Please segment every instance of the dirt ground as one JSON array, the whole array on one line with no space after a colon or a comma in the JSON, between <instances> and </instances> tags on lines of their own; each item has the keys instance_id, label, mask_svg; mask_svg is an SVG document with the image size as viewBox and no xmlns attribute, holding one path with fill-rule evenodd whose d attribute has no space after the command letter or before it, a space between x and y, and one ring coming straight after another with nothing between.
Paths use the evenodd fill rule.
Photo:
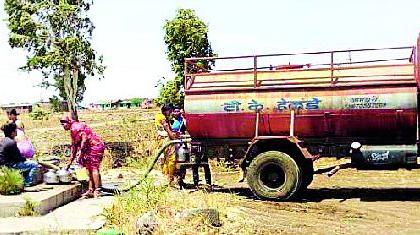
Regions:
<instances>
[{"instance_id":1,"label":"dirt ground","mask_svg":"<svg viewBox=\"0 0 420 235\"><path fill-rule=\"evenodd\" d=\"M291 202L258 201L247 187L246 183L238 184L233 181L238 178L236 174L230 174L226 173L214 174L215 183L222 185L223 189L216 190L216 192L231 192L240 196L243 200L239 203L227 209L227 221L220 232L233 234L237 232L245 231L260 234L276 233L295 234L366 234L370 233L379 234L420 234L420 169L409 170L405 169L391 170L369 170L343 169L330 178L325 175L316 175L308 190ZM239 225L235 221L246 221Z\"/></svg>"}]
</instances>

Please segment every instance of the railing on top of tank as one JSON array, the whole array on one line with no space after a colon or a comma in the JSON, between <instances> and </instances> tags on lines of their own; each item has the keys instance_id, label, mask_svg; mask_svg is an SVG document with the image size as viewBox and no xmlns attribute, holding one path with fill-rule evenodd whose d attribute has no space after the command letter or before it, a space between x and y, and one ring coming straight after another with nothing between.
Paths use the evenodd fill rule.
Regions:
<instances>
[{"instance_id":1,"label":"railing on top of tank","mask_svg":"<svg viewBox=\"0 0 420 235\"><path fill-rule=\"evenodd\" d=\"M330 81L332 85L337 81L337 77L333 75L335 70L344 69L339 66L358 66L358 68L369 67L393 66L404 61L409 62L405 64L413 64L415 60L416 47L412 46L407 46L403 47L373 48L313 52L291 53L266 54L260 55L237 56L217 57L198 57L185 59L184 70L185 81L197 74L203 75L211 73L216 74L244 72L248 73L253 71L253 88L259 87L258 72L263 71L293 71L305 69L310 70L330 70ZM291 64L292 57L307 57L299 60L311 61L310 57L315 57L317 56L323 56L324 61L318 58L315 63L299 63ZM233 61L234 68L214 68L216 61L229 61ZM278 65L273 65L263 60L268 58L275 63L280 61L272 60L273 57L280 58L278 57L286 58L286 63L277 63ZM252 66L238 67L238 64L245 64L235 61L251 59ZM399 53L403 52L403 56L397 55L396 50ZM187 91L190 87L185 84L185 88ZM325 57L328 57L328 62L325 62ZM373 57L376 59L371 59Z\"/></svg>"}]
</instances>

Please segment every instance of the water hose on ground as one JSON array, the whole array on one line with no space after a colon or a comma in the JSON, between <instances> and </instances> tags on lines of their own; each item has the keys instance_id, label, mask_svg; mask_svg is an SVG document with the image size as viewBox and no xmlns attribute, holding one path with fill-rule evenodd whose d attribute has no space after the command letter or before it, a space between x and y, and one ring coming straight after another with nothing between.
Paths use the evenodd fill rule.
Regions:
<instances>
[{"instance_id":1,"label":"water hose on ground","mask_svg":"<svg viewBox=\"0 0 420 235\"><path fill-rule=\"evenodd\" d=\"M142 178L133 184L128 186L129 187L121 188L117 187L119 186L113 185L108 185L102 186L102 191L105 192L115 194L119 194L123 192L126 192L137 186L147 178L149 174L153 169L161 154L163 154L166 149L170 146L179 143L189 142L191 140L187 139L178 139L176 140L171 140L169 141L158 151L153 160L148 167L145 173Z\"/></svg>"}]
</instances>

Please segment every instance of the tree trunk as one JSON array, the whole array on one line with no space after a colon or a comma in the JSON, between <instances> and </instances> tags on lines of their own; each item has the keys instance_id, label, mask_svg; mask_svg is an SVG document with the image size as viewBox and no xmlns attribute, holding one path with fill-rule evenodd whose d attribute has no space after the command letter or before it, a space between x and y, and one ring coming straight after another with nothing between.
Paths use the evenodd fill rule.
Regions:
<instances>
[{"instance_id":1,"label":"tree trunk","mask_svg":"<svg viewBox=\"0 0 420 235\"><path fill-rule=\"evenodd\" d=\"M78 80L79 70L77 66L74 66L73 70L72 85L72 103L73 109L71 112L73 120L79 121L78 120L77 105L76 101L77 97L78 84Z\"/></svg>"},{"instance_id":2,"label":"tree trunk","mask_svg":"<svg viewBox=\"0 0 420 235\"><path fill-rule=\"evenodd\" d=\"M64 74L64 85L65 91L67 98L67 103L69 111L71 114L73 120L78 121L78 115L76 105L77 82L78 80L78 70L73 68L70 72L70 68L66 66L65 69Z\"/></svg>"}]
</instances>

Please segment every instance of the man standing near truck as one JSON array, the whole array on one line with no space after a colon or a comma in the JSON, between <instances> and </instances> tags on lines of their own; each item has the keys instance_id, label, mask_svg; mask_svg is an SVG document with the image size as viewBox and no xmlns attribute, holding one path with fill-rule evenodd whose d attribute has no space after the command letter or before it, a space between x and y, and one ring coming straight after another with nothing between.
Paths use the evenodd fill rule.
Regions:
<instances>
[{"instance_id":1,"label":"man standing near truck","mask_svg":"<svg viewBox=\"0 0 420 235\"><path fill-rule=\"evenodd\" d=\"M184 135L186 134L186 130L185 119L183 116L183 109L179 106L175 106L173 111L173 115L174 119L172 123L171 127L173 131L179 134L179 136ZM181 169L177 169L176 173L178 185L179 185L181 189L186 187L186 185L183 180L185 179L186 171L186 169L182 168ZM179 147L180 149L182 146L181 144L177 144L176 143L175 148L178 154Z\"/></svg>"},{"instance_id":2,"label":"man standing near truck","mask_svg":"<svg viewBox=\"0 0 420 235\"><path fill-rule=\"evenodd\" d=\"M186 132L185 118L183 116L183 111L179 106L175 106L173 110L173 113L174 119L172 124L171 127L174 132L178 132L182 135L184 135Z\"/></svg>"}]
</instances>

